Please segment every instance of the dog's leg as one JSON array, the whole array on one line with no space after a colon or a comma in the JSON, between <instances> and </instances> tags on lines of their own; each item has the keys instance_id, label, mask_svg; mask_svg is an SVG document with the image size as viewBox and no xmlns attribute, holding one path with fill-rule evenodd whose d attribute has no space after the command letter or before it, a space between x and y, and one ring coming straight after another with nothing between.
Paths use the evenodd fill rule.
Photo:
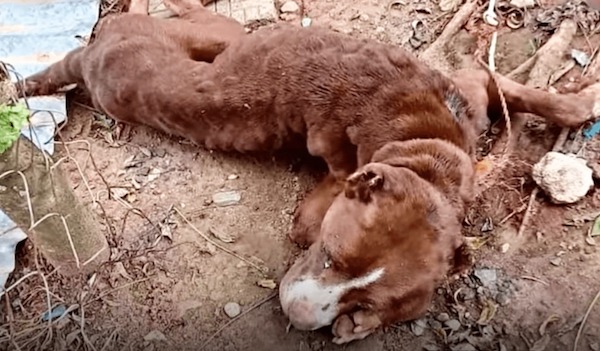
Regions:
<instances>
[{"instance_id":1,"label":"dog's leg","mask_svg":"<svg viewBox=\"0 0 600 351\"><path fill-rule=\"evenodd\" d=\"M294 215L293 226L289 236L293 242L302 247L308 247L317 240L320 233L320 229L322 221L327 211L338 194L343 190L344 186L343 182L328 174L307 196L299 205Z\"/></svg>"},{"instance_id":2,"label":"dog's leg","mask_svg":"<svg viewBox=\"0 0 600 351\"><path fill-rule=\"evenodd\" d=\"M504 96L510 113L531 113L544 118L563 127L575 127L600 115L600 84L591 85L577 93L561 94L555 94L525 86L503 76L497 76L497 81ZM481 70L462 70L455 73L453 80L469 101L473 109L477 111L500 111L501 103L498 92L498 88L487 71Z\"/></svg>"},{"instance_id":3,"label":"dog's leg","mask_svg":"<svg viewBox=\"0 0 600 351\"><path fill-rule=\"evenodd\" d=\"M202 6L198 0L164 0L165 5L178 15L180 19L186 20L183 22L178 22L174 30L178 39L188 51L191 58L197 61L211 62L229 46L234 41L239 39L246 34L245 30L242 24L233 19L220 14L215 13ZM194 26L189 26L190 21Z\"/></svg>"},{"instance_id":4,"label":"dog's leg","mask_svg":"<svg viewBox=\"0 0 600 351\"><path fill-rule=\"evenodd\" d=\"M82 83L81 64L83 54L86 48L80 47L70 52L61 60L51 65L43 71L32 75L23 80L16 83L17 90L20 96L34 96L49 95L57 93L60 89L70 84L77 83Z\"/></svg>"}]
</instances>

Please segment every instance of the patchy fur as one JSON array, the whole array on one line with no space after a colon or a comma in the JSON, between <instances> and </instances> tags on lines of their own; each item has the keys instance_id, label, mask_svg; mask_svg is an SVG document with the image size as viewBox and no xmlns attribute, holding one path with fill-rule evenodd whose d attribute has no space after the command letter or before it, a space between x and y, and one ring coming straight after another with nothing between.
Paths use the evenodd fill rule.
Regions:
<instances>
[{"instance_id":1,"label":"patchy fur","mask_svg":"<svg viewBox=\"0 0 600 351\"><path fill-rule=\"evenodd\" d=\"M403 49L368 40L360 40L319 28L297 28L285 24L263 29L248 35L236 21L211 13L189 0L167 1L180 17L166 20L155 19L143 14L147 1L133 0L130 8L134 13L120 14L101 21L94 43L69 53L65 59L26 79L23 92L29 95L52 94L65 85L76 83L88 91L95 106L120 122L144 124L170 134L181 136L207 148L243 152L264 152L300 146L326 161L331 174L299 205L290 237L296 242L311 247L289 270L279 286L282 309L296 327L307 330L333 324L334 342L343 343L366 337L381 326L417 318L427 310L436 285L452 270L461 269L464 259L460 224L473 193L473 154L476 136L488 126L488 114L498 111L500 105L495 85L486 71L466 69L449 78L430 68ZM563 126L575 126L592 117L598 88L595 84L576 94L555 95L523 86L498 76L510 112L532 112Z\"/></svg>"}]
</instances>

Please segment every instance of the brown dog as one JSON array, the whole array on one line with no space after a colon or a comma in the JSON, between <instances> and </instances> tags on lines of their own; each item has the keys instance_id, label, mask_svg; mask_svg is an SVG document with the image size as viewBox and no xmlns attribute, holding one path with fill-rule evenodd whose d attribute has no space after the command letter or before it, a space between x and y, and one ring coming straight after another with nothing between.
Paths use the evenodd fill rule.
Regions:
<instances>
[{"instance_id":1,"label":"brown dog","mask_svg":"<svg viewBox=\"0 0 600 351\"><path fill-rule=\"evenodd\" d=\"M291 237L297 242L311 247L290 269L280 283L280 299L283 310L295 327L308 331L332 324L337 344L363 338L382 326L417 318L427 310L435 286L454 267L459 268L462 241L460 225L466 205L473 195L473 153L476 137L487 125L488 112L499 107L496 87L487 72L479 70L460 71L451 79L429 68L405 50L372 41L359 40L318 28L272 27L245 36L242 26L187 2L173 1L181 17L162 21L134 13L117 15L102 24L96 40L88 47L73 51L63 60L24 81L25 94L49 94L72 82L87 88L96 106L118 121L148 125L167 133L179 135L211 149L262 152L293 146L301 140L310 154L325 159L331 174L299 205ZM511 112L531 112L563 126L576 126L598 114L597 98L598 86L594 85L576 94L555 95L526 87L499 76L499 83Z\"/></svg>"}]
</instances>

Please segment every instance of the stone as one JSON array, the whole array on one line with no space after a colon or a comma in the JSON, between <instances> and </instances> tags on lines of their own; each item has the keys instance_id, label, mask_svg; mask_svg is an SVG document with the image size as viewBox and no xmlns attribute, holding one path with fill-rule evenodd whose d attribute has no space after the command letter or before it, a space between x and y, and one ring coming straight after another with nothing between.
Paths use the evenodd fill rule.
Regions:
<instances>
[{"instance_id":1,"label":"stone","mask_svg":"<svg viewBox=\"0 0 600 351\"><path fill-rule=\"evenodd\" d=\"M448 314L449 313L441 313L435 318L439 321L443 323L448 321L450 318Z\"/></svg>"},{"instance_id":2,"label":"stone","mask_svg":"<svg viewBox=\"0 0 600 351\"><path fill-rule=\"evenodd\" d=\"M510 298L504 293L500 293L496 295L496 300L501 306L505 306L509 304L510 302Z\"/></svg>"},{"instance_id":3,"label":"stone","mask_svg":"<svg viewBox=\"0 0 600 351\"><path fill-rule=\"evenodd\" d=\"M280 11L280 12L285 13L297 13L300 9L299 5L294 1L287 1L281 6Z\"/></svg>"},{"instance_id":4,"label":"stone","mask_svg":"<svg viewBox=\"0 0 600 351\"><path fill-rule=\"evenodd\" d=\"M224 307L224 311L227 316L231 318L235 318L241 314L241 307L238 303L232 302L228 302Z\"/></svg>"},{"instance_id":5,"label":"stone","mask_svg":"<svg viewBox=\"0 0 600 351\"><path fill-rule=\"evenodd\" d=\"M234 205L240 202L241 200L241 193L240 193L236 191L229 191L225 192L222 192L213 194L212 197L212 202L216 205L222 207L224 207Z\"/></svg>"},{"instance_id":6,"label":"stone","mask_svg":"<svg viewBox=\"0 0 600 351\"><path fill-rule=\"evenodd\" d=\"M144 335L144 340L148 342L157 341L166 341L167 339L165 335L161 332L157 330L154 330L150 332L145 336Z\"/></svg>"},{"instance_id":7,"label":"stone","mask_svg":"<svg viewBox=\"0 0 600 351\"><path fill-rule=\"evenodd\" d=\"M497 279L497 273L495 269L478 269L474 271L474 274L477 279L478 278L481 283L484 287L488 287L495 283Z\"/></svg>"},{"instance_id":8,"label":"stone","mask_svg":"<svg viewBox=\"0 0 600 351\"><path fill-rule=\"evenodd\" d=\"M592 169L588 167L585 160L577 157L572 154L564 154L557 152L549 152L537 163L533 166L532 176L534 180L540 187L550 198L553 203L558 204L571 204L576 202L583 198L589 191L594 186Z\"/></svg>"},{"instance_id":9,"label":"stone","mask_svg":"<svg viewBox=\"0 0 600 351\"><path fill-rule=\"evenodd\" d=\"M445 322L444 324L453 331L458 331L460 328L461 327L461 323L457 320L456 319L452 319Z\"/></svg>"}]
</instances>

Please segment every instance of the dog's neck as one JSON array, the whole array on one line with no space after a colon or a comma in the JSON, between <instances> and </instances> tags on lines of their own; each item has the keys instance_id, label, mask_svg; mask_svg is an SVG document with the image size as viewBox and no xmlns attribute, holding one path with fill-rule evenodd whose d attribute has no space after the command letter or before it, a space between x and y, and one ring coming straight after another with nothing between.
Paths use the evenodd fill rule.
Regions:
<instances>
[{"instance_id":1,"label":"dog's neck","mask_svg":"<svg viewBox=\"0 0 600 351\"><path fill-rule=\"evenodd\" d=\"M415 139L411 140L387 143L374 154L371 161L409 169L435 187L443 196L447 198L457 211L458 216L464 215L465 207L473 199L474 167L472 159L466 151L451 143L440 139Z\"/></svg>"}]
</instances>

